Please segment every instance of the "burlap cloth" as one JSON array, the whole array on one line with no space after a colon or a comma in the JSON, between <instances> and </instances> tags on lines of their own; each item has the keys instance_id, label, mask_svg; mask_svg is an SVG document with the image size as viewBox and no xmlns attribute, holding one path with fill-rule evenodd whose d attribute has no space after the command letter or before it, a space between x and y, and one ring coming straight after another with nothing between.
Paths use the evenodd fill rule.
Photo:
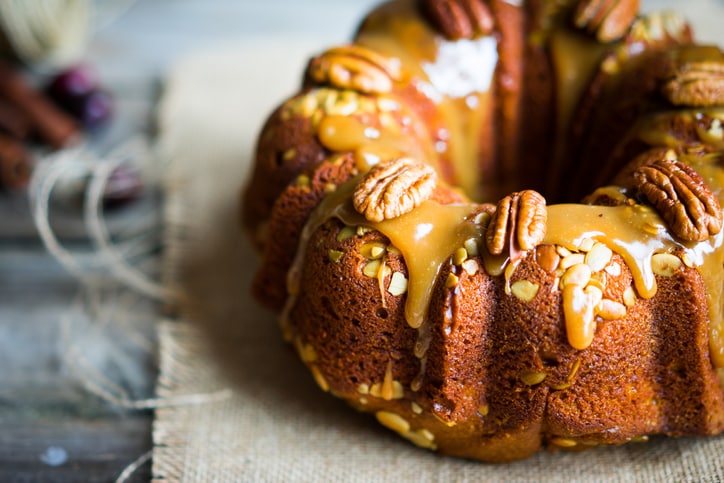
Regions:
<instances>
[{"instance_id":1,"label":"burlap cloth","mask_svg":"<svg viewBox=\"0 0 724 483\"><path fill-rule=\"evenodd\" d=\"M327 482L602 481L643 482L724 481L724 438L699 439L655 439L650 442L576 453L543 453L511 465L491 465L445 457L415 447L379 425L369 416L360 414L318 389L311 376L281 339L276 317L258 308L249 295L250 280L258 262L238 226L239 191L249 167L249 156L263 116L295 87L307 53L319 50L318 43L298 40L292 43L275 41L250 45L233 45L189 56L171 73L160 111L161 144L168 161L166 220L167 227L166 280L184 294L176 314L160 324L160 372L157 388L159 397L173 397L232 388L232 396L221 401L158 409L153 427L153 476L157 482ZM278 59L297 59L289 64Z\"/></svg>"}]
</instances>

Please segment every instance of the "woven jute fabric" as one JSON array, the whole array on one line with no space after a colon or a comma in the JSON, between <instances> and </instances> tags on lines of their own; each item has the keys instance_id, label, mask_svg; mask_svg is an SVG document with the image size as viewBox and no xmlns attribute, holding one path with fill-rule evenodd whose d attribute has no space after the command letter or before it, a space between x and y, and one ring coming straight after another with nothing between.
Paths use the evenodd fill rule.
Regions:
<instances>
[{"instance_id":1,"label":"woven jute fabric","mask_svg":"<svg viewBox=\"0 0 724 483\"><path fill-rule=\"evenodd\" d=\"M257 264L253 250L238 226L239 192L250 165L248 160L262 117L298 78L306 53L316 47L299 41L292 46L267 41L263 50L238 45L186 58L171 74L160 117L162 151L169 161L167 181L166 281L183 294L175 314L160 324L160 366L158 397L172 398L231 389L230 398L158 409L154 423L153 475L156 482L453 482L480 481L643 482L724 482L724 438L692 439L653 438L651 442L572 453L547 451L510 465L493 465L441 456L414 446L378 425L370 415L359 414L317 387L307 370L282 340L276 317L258 307L249 296L250 281ZM280 80L250 75L249 65L261 72L274 66ZM281 65L273 61L282 55L301 62ZM270 82L283 82L283 86L270 86Z\"/></svg>"}]
</instances>

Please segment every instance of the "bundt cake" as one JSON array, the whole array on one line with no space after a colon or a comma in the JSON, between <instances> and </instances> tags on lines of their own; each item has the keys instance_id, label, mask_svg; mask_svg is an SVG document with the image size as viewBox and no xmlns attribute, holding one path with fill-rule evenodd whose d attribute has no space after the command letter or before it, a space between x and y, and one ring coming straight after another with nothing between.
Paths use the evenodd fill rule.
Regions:
<instances>
[{"instance_id":1,"label":"bundt cake","mask_svg":"<svg viewBox=\"0 0 724 483\"><path fill-rule=\"evenodd\" d=\"M544 447L575 449L645 440L651 435L715 435L724 431L724 322L722 302L724 256L721 205L724 194L724 55L718 47L695 45L689 25L676 13L640 15L637 0L393 0L372 11L361 24L352 43L332 48L309 61L301 90L270 115L258 139L255 167L242 197L242 221L263 256L253 287L257 300L280 314L283 335L296 349L318 385L419 446L452 455L499 463L526 457Z\"/></svg>"}]
</instances>

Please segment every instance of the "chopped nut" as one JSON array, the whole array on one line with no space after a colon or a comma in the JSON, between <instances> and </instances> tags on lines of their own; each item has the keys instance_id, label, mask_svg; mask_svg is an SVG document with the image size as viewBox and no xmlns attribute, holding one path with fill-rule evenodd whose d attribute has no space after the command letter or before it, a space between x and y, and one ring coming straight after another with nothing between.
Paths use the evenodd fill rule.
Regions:
<instances>
[{"instance_id":1,"label":"chopped nut","mask_svg":"<svg viewBox=\"0 0 724 483\"><path fill-rule=\"evenodd\" d=\"M542 269L550 273L554 271L559 267L560 257L556 251L555 245L540 245L536 251L536 261Z\"/></svg>"},{"instance_id":2,"label":"chopped nut","mask_svg":"<svg viewBox=\"0 0 724 483\"><path fill-rule=\"evenodd\" d=\"M360 225L356 227L356 232L357 236L362 236L374 230L368 226Z\"/></svg>"},{"instance_id":3,"label":"chopped nut","mask_svg":"<svg viewBox=\"0 0 724 483\"><path fill-rule=\"evenodd\" d=\"M464 245L465 251L466 249L468 255L472 257L478 256L479 254L479 250L477 240L474 238L470 238L466 240L465 239Z\"/></svg>"},{"instance_id":4,"label":"chopped nut","mask_svg":"<svg viewBox=\"0 0 724 483\"><path fill-rule=\"evenodd\" d=\"M434 435L429 431L425 429L421 429L416 431L409 431L400 434L417 446L428 449L436 450L436 446L434 443Z\"/></svg>"},{"instance_id":5,"label":"chopped nut","mask_svg":"<svg viewBox=\"0 0 724 483\"><path fill-rule=\"evenodd\" d=\"M388 411L377 411L376 416L377 420L383 425L390 429L399 433L404 433L410 430L410 426L408 422L401 416L395 413Z\"/></svg>"},{"instance_id":6,"label":"chopped nut","mask_svg":"<svg viewBox=\"0 0 724 483\"><path fill-rule=\"evenodd\" d=\"M575 440L568 438L558 437L554 437L549 440L552 444L558 445L557 446L566 448L573 447L577 445L577 443Z\"/></svg>"},{"instance_id":7,"label":"chopped nut","mask_svg":"<svg viewBox=\"0 0 724 483\"><path fill-rule=\"evenodd\" d=\"M354 236L356 232L355 228L348 226L344 226L338 233L336 237L336 241L340 242L344 241Z\"/></svg>"},{"instance_id":8,"label":"chopped nut","mask_svg":"<svg viewBox=\"0 0 724 483\"><path fill-rule=\"evenodd\" d=\"M490 409L489 404L485 403L478 408L478 413L482 416L486 416L489 412Z\"/></svg>"},{"instance_id":9,"label":"chopped nut","mask_svg":"<svg viewBox=\"0 0 724 483\"><path fill-rule=\"evenodd\" d=\"M674 235L685 241L703 241L721 231L723 222L721 208L718 200L702 177L693 169L678 161L666 159L655 161L651 164L639 167L633 174L637 188L655 207Z\"/></svg>"},{"instance_id":10,"label":"chopped nut","mask_svg":"<svg viewBox=\"0 0 724 483\"><path fill-rule=\"evenodd\" d=\"M606 320L617 320L621 319L626 316L627 309L625 305L610 299L602 299L598 305L597 310L597 315Z\"/></svg>"},{"instance_id":11,"label":"chopped nut","mask_svg":"<svg viewBox=\"0 0 724 483\"><path fill-rule=\"evenodd\" d=\"M583 264L585 261L585 255L582 253L573 253L563 258L560 262L559 267L563 269L567 269L575 265Z\"/></svg>"},{"instance_id":12,"label":"chopped nut","mask_svg":"<svg viewBox=\"0 0 724 483\"><path fill-rule=\"evenodd\" d=\"M707 131L707 134L712 138L719 141L724 140L724 128L720 119L714 118L711 123L710 127Z\"/></svg>"},{"instance_id":13,"label":"chopped nut","mask_svg":"<svg viewBox=\"0 0 724 483\"><path fill-rule=\"evenodd\" d=\"M413 401L411 403L411 408L413 413L418 415L422 414L423 410L423 408L417 403Z\"/></svg>"},{"instance_id":14,"label":"chopped nut","mask_svg":"<svg viewBox=\"0 0 724 483\"><path fill-rule=\"evenodd\" d=\"M354 114L357 110L359 105L358 100L358 93L347 90L342 92L340 96L336 100L333 105L327 107L326 114L330 115L347 116Z\"/></svg>"},{"instance_id":15,"label":"chopped nut","mask_svg":"<svg viewBox=\"0 0 724 483\"><path fill-rule=\"evenodd\" d=\"M560 256L564 258L570 255L571 255L572 252L565 247L560 245L556 245L556 251Z\"/></svg>"},{"instance_id":16,"label":"chopped nut","mask_svg":"<svg viewBox=\"0 0 724 483\"><path fill-rule=\"evenodd\" d=\"M563 275L560 283L562 289L569 285L586 286L591 278L591 270L589 266L582 263L579 263L569 268Z\"/></svg>"},{"instance_id":17,"label":"chopped nut","mask_svg":"<svg viewBox=\"0 0 724 483\"><path fill-rule=\"evenodd\" d=\"M610 261L613 255L612 250L602 243L596 243L586 255L585 259L585 263L590 267L593 272L597 272L603 270Z\"/></svg>"},{"instance_id":18,"label":"chopped nut","mask_svg":"<svg viewBox=\"0 0 724 483\"><path fill-rule=\"evenodd\" d=\"M360 383L357 388L357 392L364 395L369 394L369 388L368 384L364 383Z\"/></svg>"},{"instance_id":19,"label":"chopped nut","mask_svg":"<svg viewBox=\"0 0 724 483\"><path fill-rule=\"evenodd\" d=\"M388 289L387 289L390 294L394 296L398 296L403 294L407 291L408 281L406 277L400 272L394 272L392 275Z\"/></svg>"},{"instance_id":20,"label":"chopped nut","mask_svg":"<svg viewBox=\"0 0 724 483\"><path fill-rule=\"evenodd\" d=\"M373 260L364 265L363 270L362 269L364 275L371 278L376 278L382 265L381 260Z\"/></svg>"},{"instance_id":21,"label":"chopped nut","mask_svg":"<svg viewBox=\"0 0 724 483\"><path fill-rule=\"evenodd\" d=\"M672 254L666 253L657 253L652 256L652 268L654 273L661 276L673 276L681 267L683 263L680 258Z\"/></svg>"},{"instance_id":22,"label":"chopped nut","mask_svg":"<svg viewBox=\"0 0 724 483\"><path fill-rule=\"evenodd\" d=\"M381 258L385 255L386 251L386 244L379 242L370 242L362 245L360 249L360 253L366 258L370 260L376 260Z\"/></svg>"},{"instance_id":23,"label":"chopped nut","mask_svg":"<svg viewBox=\"0 0 724 483\"><path fill-rule=\"evenodd\" d=\"M619 276L621 273L621 265L615 262L605 267L605 272L615 277Z\"/></svg>"},{"instance_id":24,"label":"chopped nut","mask_svg":"<svg viewBox=\"0 0 724 483\"><path fill-rule=\"evenodd\" d=\"M529 386L533 386L539 384L545 380L547 376L547 374L543 372L533 371L524 371L520 376L521 381L525 384Z\"/></svg>"},{"instance_id":25,"label":"chopped nut","mask_svg":"<svg viewBox=\"0 0 724 483\"><path fill-rule=\"evenodd\" d=\"M628 307L632 307L635 305L637 297L633 286L628 286L623 293L623 298L624 304Z\"/></svg>"},{"instance_id":26,"label":"chopped nut","mask_svg":"<svg viewBox=\"0 0 724 483\"><path fill-rule=\"evenodd\" d=\"M339 250L331 249L330 249L328 253L328 258L331 262L336 263L340 261L344 254L344 252Z\"/></svg>"},{"instance_id":27,"label":"chopped nut","mask_svg":"<svg viewBox=\"0 0 724 483\"><path fill-rule=\"evenodd\" d=\"M594 285L589 284L589 285L585 287L584 292L589 298L589 303L594 307L599 305L602 299L603 292L600 288Z\"/></svg>"},{"instance_id":28,"label":"chopped nut","mask_svg":"<svg viewBox=\"0 0 724 483\"><path fill-rule=\"evenodd\" d=\"M596 243L594 239L590 238L584 238L579 245L579 249L583 252L588 252L592 249L595 244Z\"/></svg>"},{"instance_id":29,"label":"chopped nut","mask_svg":"<svg viewBox=\"0 0 724 483\"><path fill-rule=\"evenodd\" d=\"M475 224L481 226L487 226L489 223L491 219L491 214L486 211L482 211L475 216L474 221Z\"/></svg>"},{"instance_id":30,"label":"chopped nut","mask_svg":"<svg viewBox=\"0 0 724 483\"><path fill-rule=\"evenodd\" d=\"M294 158L296 154L296 150L295 148L291 148L289 149L283 153L282 158L286 161L288 161Z\"/></svg>"},{"instance_id":31,"label":"chopped nut","mask_svg":"<svg viewBox=\"0 0 724 483\"><path fill-rule=\"evenodd\" d=\"M472 259L467 259L462 265L463 270L469 275L474 275L480 270L480 266L478 262L476 260Z\"/></svg>"},{"instance_id":32,"label":"chopped nut","mask_svg":"<svg viewBox=\"0 0 724 483\"><path fill-rule=\"evenodd\" d=\"M465 248L461 247L456 250L453 255L452 260L453 264L457 266L459 266L466 260L468 256L468 252Z\"/></svg>"},{"instance_id":33,"label":"chopped nut","mask_svg":"<svg viewBox=\"0 0 724 483\"><path fill-rule=\"evenodd\" d=\"M539 290L539 285L531 282L527 280L518 280L512 284L511 289L512 294L517 298L525 302L529 302L533 300L537 294Z\"/></svg>"},{"instance_id":34,"label":"chopped nut","mask_svg":"<svg viewBox=\"0 0 724 483\"><path fill-rule=\"evenodd\" d=\"M309 176L305 174L301 174L296 178L295 185L299 188L305 189L309 188L311 183L310 180Z\"/></svg>"},{"instance_id":35,"label":"chopped nut","mask_svg":"<svg viewBox=\"0 0 724 483\"><path fill-rule=\"evenodd\" d=\"M353 200L355 209L369 220L373 222L380 222L387 219L392 219L411 211L430 197L436 186L437 175L431 167L423 163L415 161L409 158L400 158L377 164L369 171L354 191Z\"/></svg>"},{"instance_id":36,"label":"chopped nut","mask_svg":"<svg viewBox=\"0 0 724 483\"><path fill-rule=\"evenodd\" d=\"M453 273L449 273L447 278L446 280L445 287L449 289L449 288L453 288L457 286L459 282L459 278Z\"/></svg>"}]
</instances>

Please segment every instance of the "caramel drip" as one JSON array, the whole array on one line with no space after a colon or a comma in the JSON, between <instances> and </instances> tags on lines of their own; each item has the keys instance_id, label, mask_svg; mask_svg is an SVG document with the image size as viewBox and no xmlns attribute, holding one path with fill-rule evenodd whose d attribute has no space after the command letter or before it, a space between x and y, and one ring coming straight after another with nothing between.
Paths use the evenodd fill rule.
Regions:
<instances>
[{"instance_id":1,"label":"caramel drip","mask_svg":"<svg viewBox=\"0 0 724 483\"><path fill-rule=\"evenodd\" d=\"M556 131L552 169L554 173L561 173L565 157L571 123L580 99L599 65L604 53L608 47L574 31L560 27L551 30L549 40L551 56L555 74L555 91L557 96ZM557 177L552 177L551 182L556 183ZM557 192L557 185L552 192Z\"/></svg>"},{"instance_id":2,"label":"caramel drip","mask_svg":"<svg viewBox=\"0 0 724 483\"><path fill-rule=\"evenodd\" d=\"M317 134L320 141L326 148L338 152L354 152L356 167L361 172L366 172L373 165L379 162L399 157L409 156L415 159L422 160L434 166L434 157L425 152L424 143L416 142L413 136L394 131L391 129L377 128L365 125L359 118L349 116L331 115L321 119Z\"/></svg>"},{"instance_id":3,"label":"caramel drip","mask_svg":"<svg viewBox=\"0 0 724 483\"><path fill-rule=\"evenodd\" d=\"M415 1L411 0L390 2L381 6L370 14L362 25L355 38L355 43L373 50L392 59L397 59L402 67L402 71L408 76L425 79L424 73L421 67L422 61L431 61L435 58L437 49L436 36L427 23L421 18Z\"/></svg>"},{"instance_id":4,"label":"caramel drip","mask_svg":"<svg viewBox=\"0 0 724 483\"><path fill-rule=\"evenodd\" d=\"M724 367L724 328L721 303L724 275L722 268L724 263L723 232L702 243L683 244L672 237L661 219L652 208L641 205L601 206L576 204L549 205L547 233L542 243L561 246L577 251L588 238L602 243L621 256L631 272L636 290L642 298L652 298L657 290L652 264L653 254L681 250L688 264L698 267L706 283L709 304L711 353L715 367ZM349 226L364 225L383 233L403 255L409 276L405 315L409 326L419 330L414 354L424 362L430 333L426 316L431 296L441 267L467 239L481 239L484 228L471 220L477 204L457 204L443 205L427 200L413 211L397 218L376 223L369 222L351 207L351 194L358 180L353 179L325 198L313 213L303 231L297 255L288 275L288 288L290 295L286 312L294 305L299 289L299 279L302 260L310 235L330 218L337 218ZM570 343L574 348L583 349L590 345L596 327L590 295L582 286L572 285L563 288L565 324ZM515 269L507 257L492 257L483 249L484 264L488 274L495 276L505 274L506 284ZM713 171L721 177L721 169Z\"/></svg>"},{"instance_id":5,"label":"caramel drip","mask_svg":"<svg viewBox=\"0 0 724 483\"><path fill-rule=\"evenodd\" d=\"M669 234L663 222L653 209L642 205L609 207L605 206L570 204L548 206L548 227L543 243L563 246L576 251L585 238L590 238L605 244L613 251L622 256L632 273L635 287L641 297L650 298L656 294L656 283L651 264L651 260L654 253L666 252L683 246Z\"/></svg>"},{"instance_id":6,"label":"caramel drip","mask_svg":"<svg viewBox=\"0 0 724 483\"><path fill-rule=\"evenodd\" d=\"M364 225L379 231L389 238L390 242L402 253L407 267L409 278L405 311L407 323L414 328L420 328L424 320L437 276L443 263L448 260L454 251L462 246L466 240L472 237L480 237L479 227L469 220L477 205L472 204L454 204L444 205L430 201L426 201L413 211L397 218L376 223L368 221L351 206L351 193L357 183L356 179L342 186L334 193L327 196L314 211L303 231L297 255L288 275L288 292L295 297L299 290L299 279L303 254L311 234L329 218L337 218L349 226Z\"/></svg>"},{"instance_id":7,"label":"caramel drip","mask_svg":"<svg viewBox=\"0 0 724 483\"><path fill-rule=\"evenodd\" d=\"M390 239L393 245L402 252L409 272L408 295L406 306L406 319L411 327L418 328L422 325L437 276L443 263L448 260L456 249L462 247L466 239L480 235L478 228L474 223L466 223L476 205L466 204L443 205L430 201L426 201L412 212L394 219L371 225Z\"/></svg>"},{"instance_id":8,"label":"caramel drip","mask_svg":"<svg viewBox=\"0 0 724 483\"><path fill-rule=\"evenodd\" d=\"M456 182L472 199L485 199L484 187L486 182L482 175L483 170L490 170L494 154L492 135L494 104L491 94L493 76L498 59L497 42L493 37L484 37L479 39L453 42L441 41L435 61L424 63L423 67L434 91L441 94L437 107L448 129L444 141L439 141L437 147L442 156L447 154L452 162L456 175Z\"/></svg>"},{"instance_id":9,"label":"caramel drip","mask_svg":"<svg viewBox=\"0 0 724 483\"><path fill-rule=\"evenodd\" d=\"M414 1L410 0L385 4L370 15L356 36L356 42L399 62L401 69L417 92L432 102L445 127L429 135L435 142L435 155L451 161L456 176L455 183L474 199L485 199L480 186L486 181L481 178L481 167L494 161L492 139L484 139L483 133L493 134L490 126L493 121L494 104L491 94L495 70L498 63L498 43L494 36L483 37L469 40L447 41L434 31L421 16Z\"/></svg>"}]
</instances>

